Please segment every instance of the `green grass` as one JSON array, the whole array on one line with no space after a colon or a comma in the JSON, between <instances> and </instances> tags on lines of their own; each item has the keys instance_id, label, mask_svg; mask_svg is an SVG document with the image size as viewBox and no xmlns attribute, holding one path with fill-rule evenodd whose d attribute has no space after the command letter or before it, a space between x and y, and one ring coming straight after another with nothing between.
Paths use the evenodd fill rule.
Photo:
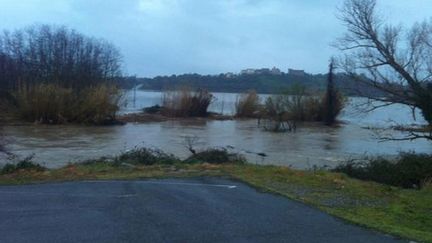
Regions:
<instances>
[{"instance_id":1,"label":"green grass","mask_svg":"<svg viewBox=\"0 0 432 243\"><path fill-rule=\"evenodd\" d=\"M425 242L432 242L432 187L429 185L420 190L410 190L351 178L343 174L324 171L300 171L284 167L270 166L261 166L245 164L218 164L198 163L192 164L182 163L126 166L113 163L94 161L90 163L69 165L63 168L43 171L31 169L19 170L11 174L0 175L0 185L15 184L42 183L58 181L113 179L132 179L212 176L226 177L242 181L260 190L275 193L306 203L350 222L405 238Z\"/></svg>"}]
</instances>

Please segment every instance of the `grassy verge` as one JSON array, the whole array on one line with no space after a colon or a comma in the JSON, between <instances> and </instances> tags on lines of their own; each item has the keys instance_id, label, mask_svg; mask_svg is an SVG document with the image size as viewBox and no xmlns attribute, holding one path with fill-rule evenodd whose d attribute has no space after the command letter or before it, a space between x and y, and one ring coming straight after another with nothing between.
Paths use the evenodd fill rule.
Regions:
<instances>
[{"instance_id":1,"label":"grassy verge","mask_svg":"<svg viewBox=\"0 0 432 243\"><path fill-rule=\"evenodd\" d=\"M88 163L70 165L63 168L50 170L22 169L11 173L0 175L0 184L4 185L82 180L117 179L131 179L180 177L215 176L228 177L242 181L261 190L275 193L306 203L350 222L402 237L419 241L432 242L432 187L426 187L420 190L412 190L352 179L343 174L324 171L299 171L284 167L270 166L260 166L245 164L220 164L175 162L170 164L154 164L150 165L138 164L123 164L93 161Z\"/></svg>"}]
</instances>

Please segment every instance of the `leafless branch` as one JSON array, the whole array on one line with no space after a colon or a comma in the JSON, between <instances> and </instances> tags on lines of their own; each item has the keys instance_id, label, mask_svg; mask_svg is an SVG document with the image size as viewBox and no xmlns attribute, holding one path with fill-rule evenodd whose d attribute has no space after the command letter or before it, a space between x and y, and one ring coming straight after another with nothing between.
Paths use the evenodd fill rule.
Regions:
<instances>
[{"instance_id":1,"label":"leafless branch","mask_svg":"<svg viewBox=\"0 0 432 243\"><path fill-rule=\"evenodd\" d=\"M186 147L192 154L196 154L196 151L195 146L199 144L199 137L194 135L195 136L185 136L184 139L184 143Z\"/></svg>"},{"instance_id":2,"label":"leafless branch","mask_svg":"<svg viewBox=\"0 0 432 243\"><path fill-rule=\"evenodd\" d=\"M384 107L395 103L407 105L413 110L419 109L428 124L432 124L432 58L432 21L419 23L406 30L399 26L393 26L385 23L376 11L376 0L345 0L344 4L339 10L339 18L347 29L346 34L338 40L338 46L345 54L340 67L354 80L358 83L380 92L383 95L371 94L366 92L360 93L369 99L384 102L376 104L373 109ZM404 140L422 138L431 139L429 135L410 133Z\"/></svg>"}]
</instances>

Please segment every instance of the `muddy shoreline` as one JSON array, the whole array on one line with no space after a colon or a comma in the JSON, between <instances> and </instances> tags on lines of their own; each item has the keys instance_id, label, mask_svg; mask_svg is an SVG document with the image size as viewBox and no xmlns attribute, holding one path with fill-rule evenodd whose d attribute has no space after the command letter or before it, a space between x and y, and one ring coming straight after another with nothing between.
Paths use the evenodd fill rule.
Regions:
<instances>
[{"instance_id":1,"label":"muddy shoreline","mask_svg":"<svg viewBox=\"0 0 432 243\"><path fill-rule=\"evenodd\" d=\"M125 123L144 123L153 122L176 121L222 121L233 120L238 119L233 116L225 115L214 113L210 113L205 117L174 117L168 116L158 113L153 114L151 113L142 112L140 113L131 113L122 115L117 118L118 121Z\"/></svg>"}]
</instances>

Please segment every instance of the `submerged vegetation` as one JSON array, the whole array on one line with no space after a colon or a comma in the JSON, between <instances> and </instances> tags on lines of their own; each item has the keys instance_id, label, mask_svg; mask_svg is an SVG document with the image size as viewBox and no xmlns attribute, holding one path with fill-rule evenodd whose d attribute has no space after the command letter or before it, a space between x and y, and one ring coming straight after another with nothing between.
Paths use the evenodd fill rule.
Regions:
<instances>
[{"instance_id":1,"label":"submerged vegetation","mask_svg":"<svg viewBox=\"0 0 432 243\"><path fill-rule=\"evenodd\" d=\"M284 131L295 131L299 122L321 122L329 126L334 125L338 116L344 107L346 102L345 98L342 95L335 87L334 82L334 60L330 62L327 84L327 89L325 94L307 92L306 86L299 84L294 84L285 92L268 97L262 105L260 101L260 98L255 91L250 91L239 96L235 105L236 117L255 117L259 119L259 123L264 129L277 132Z\"/></svg>"},{"instance_id":2,"label":"submerged vegetation","mask_svg":"<svg viewBox=\"0 0 432 243\"><path fill-rule=\"evenodd\" d=\"M5 31L0 37L0 103L2 110L9 111L9 115L26 121L50 124L56 124L65 123L108 124L113 122L119 109L121 93L115 86L115 80L121 76L120 65L121 56L117 49L106 41L87 37L65 27L54 27L46 25L37 25L12 32ZM0 116L4 116L3 111Z\"/></svg>"},{"instance_id":3,"label":"submerged vegetation","mask_svg":"<svg viewBox=\"0 0 432 243\"><path fill-rule=\"evenodd\" d=\"M214 99L213 95L206 90L200 89L194 90L188 87L183 87L179 89L171 90L164 91L162 99L162 113L167 116L174 117L204 117L208 116L208 108Z\"/></svg>"},{"instance_id":4,"label":"submerged vegetation","mask_svg":"<svg viewBox=\"0 0 432 243\"><path fill-rule=\"evenodd\" d=\"M261 100L259 96L256 92L255 90L250 90L247 92L239 95L235 104L235 116L238 117L254 118L259 117L260 113L261 104Z\"/></svg>"},{"instance_id":5,"label":"submerged vegetation","mask_svg":"<svg viewBox=\"0 0 432 243\"><path fill-rule=\"evenodd\" d=\"M299 85L295 85L287 92L283 94L275 95L268 97L264 105L263 120L262 125L265 129L273 131L293 131L296 129L298 122L322 122L325 124L332 125L343 108L345 104L345 100L341 94L334 91L331 92L335 93L331 96L332 102L328 102L329 96L327 95L322 96L318 95L308 94L304 86Z\"/></svg>"},{"instance_id":6,"label":"submerged vegetation","mask_svg":"<svg viewBox=\"0 0 432 243\"><path fill-rule=\"evenodd\" d=\"M22 87L11 95L15 98L10 104L14 109L16 116L26 121L47 124L82 123L99 125L110 124L116 122L116 114L118 110L122 95L120 90L113 86L103 84L93 87L89 87L79 90L74 90L70 88L64 88L54 84L40 84L29 87L27 86Z\"/></svg>"}]
</instances>

